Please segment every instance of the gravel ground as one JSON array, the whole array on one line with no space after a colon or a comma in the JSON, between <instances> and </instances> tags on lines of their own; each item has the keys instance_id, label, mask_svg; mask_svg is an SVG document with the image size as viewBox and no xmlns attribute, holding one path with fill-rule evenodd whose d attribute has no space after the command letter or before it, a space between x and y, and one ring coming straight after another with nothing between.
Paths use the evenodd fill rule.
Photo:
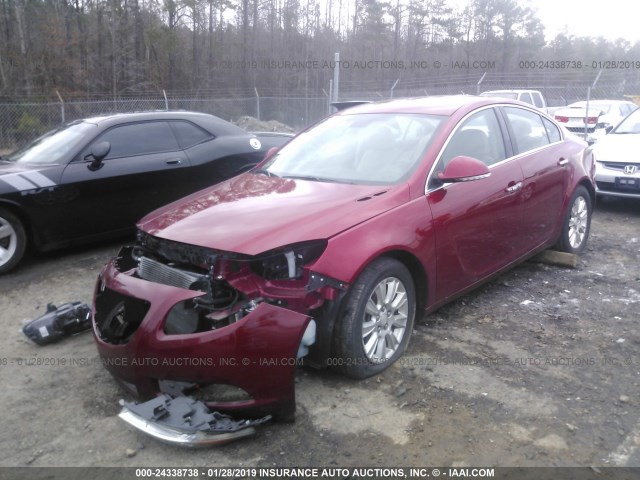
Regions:
<instances>
[{"instance_id":1,"label":"gravel ground","mask_svg":"<svg viewBox=\"0 0 640 480\"><path fill-rule=\"evenodd\" d=\"M83 334L43 348L32 343L19 331L23 323L44 313L47 304L81 300L90 303L93 284L100 267L118 250L120 242L42 255L33 254L13 273L0 277L0 327L4 332L0 341L0 383L4 392L0 397L0 466L260 466L568 466L640 466L640 334L638 328L640 309L640 201L612 200L600 202L594 216L589 247L574 270L528 262L418 322L406 357L381 375L358 383L333 373L302 369L297 372L296 387L298 406L295 423L273 423L260 428L256 436L226 446L203 450L189 450L163 445L133 430L117 417L119 398L128 398L98 362L91 334Z\"/></svg>"}]
</instances>

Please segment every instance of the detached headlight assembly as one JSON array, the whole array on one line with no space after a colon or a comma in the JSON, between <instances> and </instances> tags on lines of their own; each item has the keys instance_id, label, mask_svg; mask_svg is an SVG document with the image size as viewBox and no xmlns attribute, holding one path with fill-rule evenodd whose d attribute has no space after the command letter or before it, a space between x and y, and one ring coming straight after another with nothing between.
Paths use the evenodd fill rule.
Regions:
<instances>
[{"instance_id":1,"label":"detached headlight assembly","mask_svg":"<svg viewBox=\"0 0 640 480\"><path fill-rule=\"evenodd\" d=\"M303 267L320 257L328 245L326 240L315 240L281 247L257 255L251 263L252 270L262 277L268 280L276 280L297 279L303 277Z\"/></svg>"}]
</instances>

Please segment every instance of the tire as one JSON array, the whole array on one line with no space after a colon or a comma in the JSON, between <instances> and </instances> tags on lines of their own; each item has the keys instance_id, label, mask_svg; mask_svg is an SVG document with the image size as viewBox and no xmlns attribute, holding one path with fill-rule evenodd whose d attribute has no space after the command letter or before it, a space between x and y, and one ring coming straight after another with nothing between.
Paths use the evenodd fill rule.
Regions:
<instances>
[{"instance_id":1,"label":"tire","mask_svg":"<svg viewBox=\"0 0 640 480\"><path fill-rule=\"evenodd\" d=\"M329 363L348 376L357 379L366 378L381 372L393 364L405 351L410 339L415 319L416 299L414 283L411 275L404 265L392 258L380 258L371 263L356 280L345 300L345 306L341 320L337 327L334 345L335 358L331 359Z\"/></svg>"},{"instance_id":2,"label":"tire","mask_svg":"<svg viewBox=\"0 0 640 480\"><path fill-rule=\"evenodd\" d=\"M26 236L24 227L21 221L11 212L4 208L0 208L0 274L8 272L15 267L24 255L26 244Z\"/></svg>"},{"instance_id":3,"label":"tire","mask_svg":"<svg viewBox=\"0 0 640 480\"><path fill-rule=\"evenodd\" d=\"M592 201L587 189L583 186L578 186L575 191L569 203L569 207L566 213L560 238L557 247L560 251L576 254L580 254L585 250L590 230L590 226L592 213Z\"/></svg>"}]
</instances>

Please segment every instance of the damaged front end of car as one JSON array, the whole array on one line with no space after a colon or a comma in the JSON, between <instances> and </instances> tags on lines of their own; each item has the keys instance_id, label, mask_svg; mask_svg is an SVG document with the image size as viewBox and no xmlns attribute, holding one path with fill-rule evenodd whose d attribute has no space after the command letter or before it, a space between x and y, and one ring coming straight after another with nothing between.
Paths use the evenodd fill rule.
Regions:
<instances>
[{"instance_id":1,"label":"damaged front end of car","mask_svg":"<svg viewBox=\"0 0 640 480\"><path fill-rule=\"evenodd\" d=\"M206 407L214 411L254 418L270 415L279 420L292 420L295 409L294 372L316 341L316 322L314 313L339 302L347 287L344 283L313 272L308 268L323 252L327 244L324 240L304 242L252 256L181 243L150 235L140 230L135 247L124 247L99 275L94 296L93 327L99 353L104 366L131 392L142 398L152 398L162 393L168 393L175 397L187 393L201 397ZM219 398L218 392L234 389L233 395Z\"/></svg>"}]
</instances>

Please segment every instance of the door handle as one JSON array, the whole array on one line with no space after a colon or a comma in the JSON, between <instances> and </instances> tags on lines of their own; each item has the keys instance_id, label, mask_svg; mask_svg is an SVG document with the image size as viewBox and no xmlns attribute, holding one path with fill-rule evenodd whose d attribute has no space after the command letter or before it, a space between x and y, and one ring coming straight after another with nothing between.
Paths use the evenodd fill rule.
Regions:
<instances>
[{"instance_id":1,"label":"door handle","mask_svg":"<svg viewBox=\"0 0 640 480\"><path fill-rule=\"evenodd\" d=\"M175 159L166 160L166 164L171 165L178 165L182 163L182 160L177 158Z\"/></svg>"},{"instance_id":2,"label":"door handle","mask_svg":"<svg viewBox=\"0 0 640 480\"><path fill-rule=\"evenodd\" d=\"M514 193L518 191L522 186L522 182L518 182L513 185L506 187L505 191L508 193Z\"/></svg>"},{"instance_id":3,"label":"door handle","mask_svg":"<svg viewBox=\"0 0 640 480\"><path fill-rule=\"evenodd\" d=\"M569 162L569 160L564 158L560 158L557 163L558 166L564 166L568 164Z\"/></svg>"}]
</instances>

